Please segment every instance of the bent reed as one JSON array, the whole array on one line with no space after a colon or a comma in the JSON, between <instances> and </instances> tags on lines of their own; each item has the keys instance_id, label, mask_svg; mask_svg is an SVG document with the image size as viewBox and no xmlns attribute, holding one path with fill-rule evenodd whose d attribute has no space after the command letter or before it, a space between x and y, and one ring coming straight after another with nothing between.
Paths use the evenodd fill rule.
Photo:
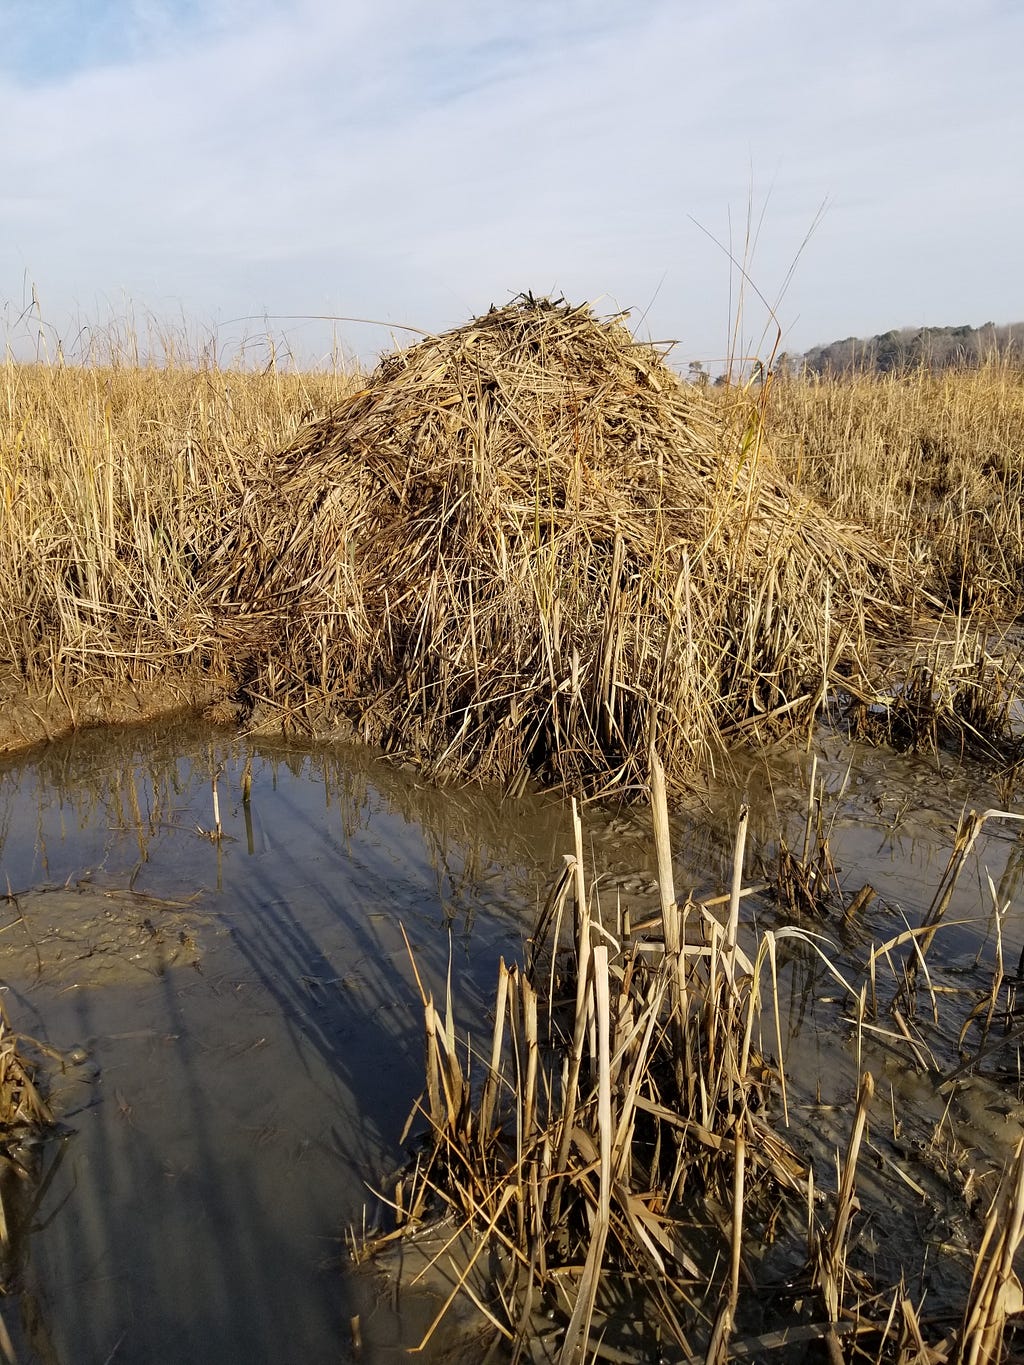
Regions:
<instances>
[{"instance_id":1,"label":"bent reed","mask_svg":"<svg viewBox=\"0 0 1024 1365\"><path fill-rule=\"evenodd\" d=\"M305 374L165 364L28 365L6 358L0 412L0 687L9 744L156 706L228 698L253 712L252 723L322 735L344 728L440 777L496 777L514 792L532 778L595 792L640 793L652 741L664 755L671 786L710 764L736 738L807 729L837 687L872 712L873 727L907 743L898 726L879 727L876 699L894 686L893 661L876 647L904 636L934 644L936 620L953 620L956 664L920 675L953 680L928 714L931 735L965 734L935 724L933 712L1010 723L1020 670L1012 658L987 667L991 618L1022 608L1022 374L1005 363L976 373L869 380L797 380L708 391L682 382L657 349L636 342L622 320L527 295L450 332L385 357L372 375Z\"/></svg>"},{"instance_id":2,"label":"bent reed","mask_svg":"<svg viewBox=\"0 0 1024 1365\"><path fill-rule=\"evenodd\" d=\"M425 1085L405 1128L406 1164L379 1197L390 1227L351 1237L351 1254L411 1288L437 1266L447 1294L413 1354L424 1351L460 1296L474 1304L487 1345L482 1359L558 1364L772 1360L899 1365L995 1365L1016 1355L1024 1296L1014 1268L1024 1239L1024 1138L1001 1156L949 1141L965 1091L997 1105L1019 1083L1019 1024L1011 1029L1014 994L998 954L991 983L963 993L925 963L984 822L1024 818L995 810L965 817L924 924L837 959L824 898L809 900L806 915L790 900L791 878L749 886L745 872L749 809L738 811L729 892L702 900L676 894L664 769L651 751L651 803L661 911L639 925L620 901L602 903L599 871L589 874L582 823L573 801L574 846L538 915L522 964L499 964L490 1029L456 1027L450 967L437 1004L409 949L424 1014ZM840 1082L842 1105L831 1095L836 1080L791 1064L793 1005L809 958L820 1004L831 1004L829 1027L846 1037L856 1068ZM909 1131L884 1083L894 1056L945 1099ZM787 904L784 923L765 927L765 891ZM830 1109L839 1114L840 1145L830 1151L821 1131ZM936 1226L951 1207L962 1242L943 1240ZM838 908L847 927L864 906L837 890ZM830 860L820 834L813 871ZM811 886L809 846L798 869Z\"/></svg>"}]
</instances>

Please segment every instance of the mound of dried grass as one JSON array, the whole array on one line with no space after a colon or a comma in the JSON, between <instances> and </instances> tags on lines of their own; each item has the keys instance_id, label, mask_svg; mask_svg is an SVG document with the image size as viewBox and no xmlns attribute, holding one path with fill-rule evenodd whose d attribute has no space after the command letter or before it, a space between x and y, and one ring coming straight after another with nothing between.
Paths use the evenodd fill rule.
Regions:
<instances>
[{"instance_id":1,"label":"mound of dried grass","mask_svg":"<svg viewBox=\"0 0 1024 1365\"><path fill-rule=\"evenodd\" d=\"M249 489L209 566L210 597L239 656L239 676L251 701L269 703L278 722L311 729L343 721L372 743L414 757L435 774L495 776L515 788L529 776L592 789L638 791L646 779L648 746L656 742L674 779L711 759L727 734L767 716L805 723L838 667L863 652L867 631L887 615L895 590L883 555L863 533L838 523L775 475L762 449L757 421L731 427L701 392L681 383L655 349L635 342L621 320L600 321L589 309L524 296L463 326L385 358L363 389L283 450L267 482Z\"/></svg>"}]
</instances>

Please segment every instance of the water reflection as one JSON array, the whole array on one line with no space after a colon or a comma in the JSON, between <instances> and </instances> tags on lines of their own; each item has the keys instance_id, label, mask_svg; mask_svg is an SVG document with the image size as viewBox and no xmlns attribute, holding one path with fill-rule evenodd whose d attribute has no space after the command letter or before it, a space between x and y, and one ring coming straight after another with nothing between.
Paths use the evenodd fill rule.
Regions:
<instances>
[{"instance_id":1,"label":"water reflection","mask_svg":"<svg viewBox=\"0 0 1024 1365\"><path fill-rule=\"evenodd\" d=\"M545 800L505 807L485 793L441 793L366 756L248 745L205 729L166 727L152 731L83 736L0 770L0 873L13 889L77 884L83 906L115 887L153 898L203 890L196 966L154 972L126 960L123 980L97 988L77 987L44 935L42 972L7 951L5 982L17 1023L63 1049L78 1043L89 1062L57 1079L57 1101L76 1131L20 1264L23 1343L48 1361L336 1360L353 1304L337 1273L342 1234L370 1200L364 1181L380 1180L398 1159L396 1143L421 1082L420 1010L401 929L410 936L423 978L442 992L450 953L461 1018L483 1017L497 956L518 954L536 898L565 841L562 808ZM212 827L212 774L218 771L223 840L215 844L198 831ZM161 935L176 932L174 916L151 907L146 916ZM11 902L8 945L25 931ZM252 776L250 803L243 803L240 782L247 762Z\"/></svg>"},{"instance_id":2,"label":"water reflection","mask_svg":"<svg viewBox=\"0 0 1024 1365\"><path fill-rule=\"evenodd\" d=\"M0 882L18 893L33 887L76 887L89 913L133 917L169 940L186 931L177 911L132 905L130 896L180 899L198 890L195 964L160 970L125 943L124 974L100 989L80 985L81 968L42 935L42 970L18 946L33 927L45 930L42 903L23 915L11 901L1 928L5 986L17 1024L64 1049L78 1043L85 1060L57 1079L57 1101L75 1131L28 1221L35 1229L19 1249L23 1345L45 1362L336 1360L360 1291L337 1274L343 1229L400 1156L395 1143L421 1083L420 1009L402 931L411 939L424 980L441 997L450 961L460 1020L483 1034L498 955L518 956L537 904L571 842L565 808L540 797L509 804L482 790L440 791L359 751L243 741L205 726L167 724L153 729L85 734L0 767ZM796 848L803 839L811 779L847 897L869 881L879 894L856 924L811 924L857 990L870 947L922 918L942 874L961 810L998 802L971 770L854 749L823 737L817 753L735 761L727 780L678 814L675 835L677 893L715 894L728 884L737 808L751 804L748 878L773 861L780 833ZM794 1076L793 1105L813 1112L821 1138L840 1143L861 1055L895 1086L910 1085L906 1055L855 1037L840 989L816 950L789 939L782 953L782 1042ZM1006 960L1021 953L1024 848L1015 831L992 822L979 841L936 946L936 971L992 960L997 926L986 876L992 875ZM585 819L587 857L608 919L627 906L640 921L658 902L647 812L590 810ZM388 1359L383 1342L396 1336L385 1306L366 1328L368 1359ZM778 907L753 897L745 911L761 925L778 923ZM914 1106L939 1121L947 1100L915 1093ZM210 841L215 773L223 839Z\"/></svg>"}]
</instances>

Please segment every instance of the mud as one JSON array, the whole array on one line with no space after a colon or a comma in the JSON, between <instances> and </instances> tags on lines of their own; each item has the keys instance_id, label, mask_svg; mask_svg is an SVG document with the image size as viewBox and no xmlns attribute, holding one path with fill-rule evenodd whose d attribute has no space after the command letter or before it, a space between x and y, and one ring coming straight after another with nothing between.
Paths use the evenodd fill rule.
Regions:
<instances>
[{"instance_id":1,"label":"mud","mask_svg":"<svg viewBox=\"0 0 1024 1365\"><path fill-rule=\"evenodd\" d=\"M207 674L175 676L167 671L150 681L132 684L103 679L75 684L69 682L48 687L27 683L13 670L0 662L0 755L15 753L41 743L52 743L78 731L109 725L141 724L203 708L227 707L227 714L234 714L225 699L229 690L228 680Z\"/></svg>"},{"instance_id":2,"label":"mud","mask_svg":"<svg viewBox=\"0 0 1024 1365\"><path fill-rule=\"evenodd\" d=\"M125 890L97 887L84 882L71 887L53 887L0 896L0 943L2 947L4 976L11 981L45 983L48 987L69 990L135 984L141 975L159 977L172 968L188 966L201 971L199 938L211 929L211 917L197 914L188 900L178 902Z\"/></svg>"}]
</instances>

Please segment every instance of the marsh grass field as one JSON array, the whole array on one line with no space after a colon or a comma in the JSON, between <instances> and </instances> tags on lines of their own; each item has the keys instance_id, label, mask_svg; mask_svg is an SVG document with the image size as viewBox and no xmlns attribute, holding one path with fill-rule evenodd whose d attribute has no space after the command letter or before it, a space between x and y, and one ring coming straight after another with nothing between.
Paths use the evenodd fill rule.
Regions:
<instances>
[{"instance_id":1,"label":"marsh grass field","mask_svg":"<svg viewBox=\"0 0 1024 1365\"><path fill-rule=\"evenodd\" d=\"M601 1347L602 1276L655 1286L666 1358L726 1361L739 1323L749 1352L802 1349L790 1359L998 1362L1020 1292L1012 1266L1021 1231L1024 1175L1020 1153L980 1218L959 1322L932 1326L904 1285L869 1290L846 1270L858 1161L873 1094L865 1069L829 1209L819 1220L806 1171L784 1132L786 1071L753 1042L772 1033L780 934L745 942L743 821L739 821L731 890L706 904L675 903L668 806L727 777L738 749L809 745L822 732L969 763L994 784L1011 819L1024 774L1020 614L1024 611L1024 368L1003 359L960 373L770 379L717 387L683 383L657 349L635 341L623 320L528 296L384 359L372 374L183 363L170 348L160 363L23 364L8 355L0 370L0 747L15 748L83 726L202 705L211 719L314 741L358 738L427 780L492 782L509 797L549 786L586 801L653 801L660 906L646 930L595 915L580 835L548 904L564 931L534 945L538 960L501 976L482 1094L470 1085L451 1017L425 991L427 1152L395 1198L403 1236L445 1206L476 1249L508 1254L494 1348L527 1359L535 1309L552 1303L565 1320L549 1354L569 1365ZM855 1018L930 1072L916 1011L940 1013L927 963L930 944L990 811L964 817L922 925L897 927L868 958ZM830 904L844 932L860 913L838 889L812 778L803 851L780 850L771 885L782 927L817 932ZM777 1221L797 1226L806 1208L807 1301L776 1342L742 1301L750 1220L765 1246ZM987 992L952 1029L1014 1032L1016 981L999 950ZM710 1266L675 1220L684 1186L723 1236ZM875 992L883 966L892 1000L882 1009ZM686 1291L661 1284L670 1265Z\"/></svg>"},{"instance_id":2,"label":"marsh grass field","mask_svg":"<svg viewBox=\"0 0 1024 1365\"><path fill-rule=\"evenodd\" d=\"M657 737L672 783L707 767L735 739L808 728L841 682L865 723L906 745L943 741L988 746L996 763L1012 768L1019 671L1011 624L1024 604L1024 374L1006 361L956 373L828 379L773 378L766 384L699 389L679 381L658 353L584 310L523 301L385 360L375 373L255 371L182 363L170 345L162 363L23 364L8 356L0 369L0 633L7 746L98 720L141 716L172 704L223 701L302 733L344 727L443 776L489 776L642 793L648 744Z\"/></svg>"},{"instance_id":3,"label":"marsh grass field","mask_svg":"<svg viewBox=\"0 0 1024 1365\"><path fill-rule=\"evenodd\" d=\"M342 725L437 772L643 791L645 752L656 733L672 782L693 774L739 737L808 727L839 682L897 742L988 744L995 762L1013 767L1019 663L1009 627L1024 601L1024 375L1005 361L957 374L772 381L702 390L679 381L657 353L585 311L524 301L385 360L373 375L220 369L183 363L22 364L8 356L0 370L1 600L7 745L107 718L131 718L177 702L237 702L301 733Z\"/></svg>"}]
</instances>

